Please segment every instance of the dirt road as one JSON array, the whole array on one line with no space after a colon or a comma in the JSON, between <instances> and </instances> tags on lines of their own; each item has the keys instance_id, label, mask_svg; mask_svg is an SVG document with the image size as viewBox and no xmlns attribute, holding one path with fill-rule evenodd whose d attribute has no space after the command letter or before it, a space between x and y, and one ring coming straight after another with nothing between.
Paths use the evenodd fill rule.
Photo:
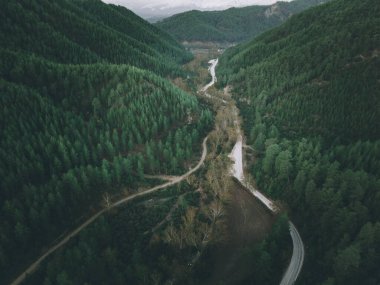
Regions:
<instances>
[{"instance_id":1,"label":"dirt road","mask_svg":"<svg viewBox=\"0 0 380 285\"><path fill-rule=\"evenodd\" d=\"M10 284L12 285L17 285L21 283L29 274L33 273L44 260L50 255L63 246L73 237L77 235L90 224L96 220L100 216L111 209L115 208L125 203L134 199L154 192L174 185L179 183L188 177L199 169L203 164L207 154L207 142L208 136L203 140L202 147L203 149L201 158L197 165L181 176L176 177L172 180L168 182L154 187L142 192L134 194L130 196L121 199L117 201L112 204L107 208L101 210L86 221L70 233L63 238L59 243L53 246L46 252L34 262L22 273Z\"/></svg>"}]
</instances>

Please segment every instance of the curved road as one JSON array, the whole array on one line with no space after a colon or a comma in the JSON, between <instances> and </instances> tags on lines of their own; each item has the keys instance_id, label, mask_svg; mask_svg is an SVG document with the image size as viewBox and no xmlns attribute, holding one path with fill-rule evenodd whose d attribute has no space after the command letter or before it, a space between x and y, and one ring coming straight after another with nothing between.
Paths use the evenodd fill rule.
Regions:
<instances>
[{"instance_id":1,"label":"curved road","mask_svg":"<svg viewBox=\"0 0 380 285\"><path fill-rule=\"evenodd\" d=\"M242 186L246 188L270 210L274 213L278 212L278 209L272 201L247 182L244 177L243 162L243 150L242 137L239 124L237 118L237 112L235 112L236 119L235 120L235 124L237 129L238 135L237 141L229 156L234 162L231 168L231 175L235 177L240 182ZM293 223L289 220L289 229L293 244L293 251L290 263L279 285L293 285L300 274L303 265L304 257L304 246L301 238L296 228ZM218 59L209 60L210 65L209 70L213 80L203 88L201 90L202 92L206 92L208 88L212 86L217 80L215 70L218 63Z\"/></svg>"},{"instance_id":2,"label":"curved road","mask_svg":"<svg viewBox=\"0 0 380 285\"><path fill-rule=\"evenodd\" d=\"M292 238L293 246L293 252L291 260L286 272L285 273L281 282L280 285L289 285L294 284L302 268L303 263L304 259L304 246L301 238L296 228L292 222L289 222L291 238Z\"/></svg>"},{"instance_id":3,"label":"curved road","mask_svg":"<svg viewBox=\"0 0 380 285\"><path fill-rule=\"evenodd\" d=\"M172 180L168 182L154 187L142 192L137 193L121 199L117 201L112 204L107 208L101 210L86 221L69 234L62 240L57 244L52 247L32 264L10 284L12 285L17 285L21 283L27 276L29 274L33 273L41 263L43 261L50 255L58 249L63 246L73 237L77 235L85 228L94 221L101 215L109 210L117 207L125 203L138 197L146 195L154 192L177 184L185 179L199 169L204 162L207 154L207 142L208 136L203 140L202 147L203 149L201 158L197 165L181 176L176 177Z\"/></svg>"}]
</instances>

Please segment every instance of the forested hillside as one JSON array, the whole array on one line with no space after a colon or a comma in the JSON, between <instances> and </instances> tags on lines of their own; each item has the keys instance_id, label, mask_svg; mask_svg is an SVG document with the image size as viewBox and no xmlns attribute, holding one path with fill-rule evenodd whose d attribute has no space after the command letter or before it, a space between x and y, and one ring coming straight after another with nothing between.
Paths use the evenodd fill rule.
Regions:
<instances>
[{"instance_id":1,"label":"forested hillside","mask_svg":"<svg viewBox=\"0 0 380 285\"><path fill-rule=\"evenodd\" d=\"M380 246L380 40L380 4L370 0L335 1L313 8L292 18L283 25L258 37L253 41L229 50L222 56L218 73L221 84L231 84L241 109L249 144L255 149L256 157L252 172L260 189L267 192L271 197L285 201L285 207L289 207L292 218L299 228L306 247L306 263L299 280L299 284L380 284L380 274L378 269Z\"/></svg>"},{"instance_id":2,"label":"forested hillside","mask_svg":"<svg viewBox=\"0 0 380 285\"><path fill-rule=\"evenodd\" d=\"M254 38L263 32L281 24L291 16L313 6L329 1L327 0L295 0L290 2L278 2L272 5L264 6L251 6L239 8L232 8L222 11L199 11L195 10L175 15L156 23L156 26L166 31L181 41L204 41L227 42L239 42Z\"/></svg>"},{"instance_id":3,"label":"forested hillside","mask_svg":"<svg viewBox=\"0 0 380 285\"><path fill-rule=\"evenodd\" d=\"M4 1L0 14L1 19L0 34L1 47L15 51L26 51L60 63L83 63L106 62L118 64L128 64L152 70L163 75L171 74L173 75L180 74L179 64L190 59L190 55L170 36L149 24L125 8L112 5L106 5L99 0L73 1L63 0L47 1L49 0L35 1L17 0L19 1Z\"/></svg>"},{"instance_id":4,"label":"forested hillside","mask_svg":"<svg viewBox=\"0 0 380 285\"><path fill-rule=\"evenodd\" d=\"M159 75L174 76L182 74L180 63L192 57L168 35L160 31L124 8L104 4L100 1L20 1L4 1L0 14L0 178L0 283L4 284L23 270L60 236L101 208L104 198L133 194L141 187L149 187L149 181L145 180L145 174L179 174L184 172L199 153L201 142L212 121L212 114L193 97L181 90Z\"/></svg>"}]
</instances>

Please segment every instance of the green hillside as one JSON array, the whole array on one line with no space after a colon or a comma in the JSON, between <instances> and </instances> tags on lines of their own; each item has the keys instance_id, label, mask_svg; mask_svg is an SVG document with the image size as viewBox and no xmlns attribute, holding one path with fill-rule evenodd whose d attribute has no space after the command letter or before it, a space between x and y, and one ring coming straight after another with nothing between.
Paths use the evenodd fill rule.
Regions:
<instances>
[{"instance_id":1,"label":"green hillside","mask_svg":"<svg viewBox=\"0 0 380 285\"><path fill-rule=\"evenodd\" d=\"M181 174L199 153L202 140L212 121L211 113L193 96L182 91L161 76L175 76L183 74L180 64L192 57L170 37L124 8L104 4L99 1L58 1L8 1L2 4L0 34L0 284L6 284L21 272L61 235L70 230L102 207L104 195L111 197L134 193L141 187L148 187L150 182L144 178L144 174Z\"/></svg>"},{"instance_id":2,"label":"green hillside","mask_svg":"<svg viewBox=\"0 0 380 285\"><path fill-rule=\"evenodd\" d=\"M299 280L299 284L379 284L380 276L378 271L380 244L380 61L380 5L370 0L335 1L312 9L293 17L283 25L258 37L253 41L227 51L221 58L218 72L220 84L232 84L235 96L239 103L249 144L256 150L256 160L252 172L260 189L267 192L271 197L285 201L306 245L306 263Z\"/></svg>"},{"instance_id":3,"label":"green hillside","mask_svg":"<svg viewBox=\"0 0 380 285\"><path fill-rule=\"evenodd\" d=\"M138 67L147 68L161 74L180 74L180 69L178 65L190 59L190 55L168 35L155 28L125 8L105 4L98 0L75 1L61 0L49 1L45 0L39 1L5 1L0 12L1 21L0 32L1 47L15 51L26 51L60 63L83 63L106 62L118 64L130 64Z\"/></svg>"},{"instance_id":4,"label":"green hillside","mask_svg":"<svg viewBox=\"0 0 380 285\"><path fill-rule=\"evenodd\" d=\"M172 35L180 41L204 41L227 42L239 42L254 38L263 32L281 24L292 15L300 12L308 8L329 1L327 0L295 0L291 2L278 2L272 5L264 6L251 6L240 8L232 8L222 11L205 11L203 12L195 10L178 14L158 22L156 26Z\"/></svg>"}]
</instances>

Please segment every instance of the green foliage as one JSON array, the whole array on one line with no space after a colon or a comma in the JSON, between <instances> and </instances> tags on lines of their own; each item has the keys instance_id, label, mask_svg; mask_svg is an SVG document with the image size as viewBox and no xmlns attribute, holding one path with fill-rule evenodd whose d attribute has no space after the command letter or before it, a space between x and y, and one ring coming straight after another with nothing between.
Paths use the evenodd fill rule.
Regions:
<instances>
[{"instance_id":1,"label":"green foliage","mask_svg":"<svg viewBox=\"0 0 380 285\"><path fill-rule=\"evenodd\" d=\"M144 174L178 174L184 172L192 158L199 152L202 139L213 122L211 113L200 105L195 97L184 92L159 75L174 76L182 74L179 64L190 59L189 54L168 35L147 23L125 8L108 5L96 0L45 1L13 1L5 3L0 11L0 177L0 283L6 283L40 255L43 247L47 247L62 234L72 228L103 205L102 197L107 193L111 196L119 195L123 189L133 194L144 181ZM68 284L76 282L61 268L56 277L47 283ZM108 251L107 256L112 259L112 251Z\"/></svg>"},{"instance_id":2,"label":"green foliage","mask_svg":"<svg viewBox=\"0 0 380 285\"><path fill-rule=\"evenodd\" d=\"M349 1L335 0L295 16L283 25L260 36L251 42L236 47L226 52L220 60L219 77L226 79L222 84L232 84L238 100L243 97L239 104L244 120L244 127L250 135L250 141L257 149L257 157L252 172L260 189L267 192L275 199L286 201L306 243L306 259L299 283L304 284L376 284L380 282L379 271L374 268L380 263L379 255L373 253L379 251L379 240L373 240L378 234L380 218L380 123L379 46L380 6L372 1Z\"/></svg>"},{"instance_id":3,"label":"green foliage","mask_svg":"<svg viewBox=\"0 0 380 285\"><path fill-rule=\"evenodd\" d=\"M74 66L49 64L42 70L51 74L52 81L44 80L44 72L33 75L33 84L41 82L44 86L37 86L33 89L20 85L30 79L21 78L19 84L0 81L0 105L2 109L0 113L1 131L0 149L1 197L1 214L3 218L0 224L2 235L1 244L7 261L2 270L17 262L21 254L31 254L41 246L61 233L62 229L70 226L82 214L89 209L83 206L97 204L104 192L117 193L124 185L131 189L143 177L144 173L159 174L178 174L184 172L183 163L191 159L194 151L200 148L200 140L211 123L209 111L200 112L200 107L194 97L184 93L166 81L148 72L125 66L104 66L100 65ZM58 86L62 83L59 78L69 79L69 89L54 93L45 82ZM71 85L70 78L84 82L90 86ZM88 95L86 88L98 90L97 84L105 84L99 91ZM92 111L91 101L100 101L97 111ZM110 79L100 79L97 74L110 74ZM189 112L195 120L190 124L186 121ZM45 90L45 95L38 93L38 89ZM126 144L127 136L133 144ZM197 130L198 135L192 136L193 131ZM173 159L177 162L174 166L170 163ZM57 76L63 73L68 75L64 77Z\"/></svg>"},{"instance_id":4,"label":"green foliage","mask_svg":"<svg viewBox=\"0 0 380 285\"><path fill-rule=\"evenodd\" d=\"M181 41L204 41L227 42L239 42L254 38L263 32L281 24L292 15L308 8L329 1L327 0L295 0L289 3L285 2L278 2L270 6L251 6L240 8L232 8L222 11L205 11L203 12L195 10L175 15L158 22L156 26L162 29Z\"/></svg>"},{"instance_id":5,"label":"green foliage","mask_svg":"<svg viewBox=\"0 0 380 285\"><path fill-rule=\"evenodd\" d=\"M14 51L27 51L51 60L63 63L85 63L106 62L120 64L128 64L152 70L163 75L178 75L182 73L178 64L191 59L191 55L187 52L167 34L159 30L124 8L104 4L99 0L73 1L63 0L47 1L49 0L35 1L22 0L5 2L0 12L1 23L0 28L0 37L1 47Z\"/></svg>"},{"instance_id":6,"label":"green foliage","mask_svg":"<svg viewBox=\"0 0 380 285\"><path fill-rule=\"evenodd\" d=\"M172 276L172 264L176 258L182 261L184 257L162 242L153 242L151 229L163 220L175 203L179 194L192 190L187 184L181 184L181 190L176 186L153 194L141 201L136 200L112 213L106 214L85 230L61 251L40 267L38 271L26 280L25 284L56 284L57 280L68 280L74 284L141 284L145 283L154 284L155 280L165 280ZM194 196L193 192L189 192L185 195Z\"/></svg>"},{"instance_id":7,"label":"green foliage","mask_svg":"<svg viewBox=\"0 0 380 285\"><path fill-rule=\"evenodd\" d=\"M266 125L275 125L290 138L300 134L328 136L332 139L372 139L378 136L380 109L378 92L380 63L377 50L380 40L378 35L379 19L379 9L373 8L368 1L347 5L337 0L293 17L283 26L265 34L253 41L227 51L223 56L218 70L221 78L228 76L229 82L234 83L236 92L252 97L255 112L248 115L255 120L264 116ZM264 103L264 111L259 108Z\"/></svg>"}]
</instances>

